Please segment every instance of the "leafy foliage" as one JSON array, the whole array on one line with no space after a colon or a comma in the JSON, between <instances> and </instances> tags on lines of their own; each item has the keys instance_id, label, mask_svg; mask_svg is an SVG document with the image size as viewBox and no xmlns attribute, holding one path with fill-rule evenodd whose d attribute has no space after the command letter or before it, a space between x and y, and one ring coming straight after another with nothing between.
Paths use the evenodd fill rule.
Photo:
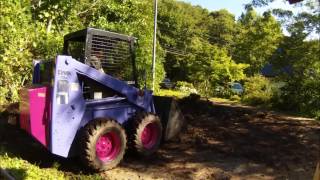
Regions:
<instances>
[{"instance_id":1,"label":"leafy foliage","mask_svg":"<svg viewBox=\"0 0 320 180\"><path fill-rule=\"evenodd\" d=\"M320 96L320 80L320 64L319 60L320 54L320 41L316 40L307 42L302 41L301 39L290 37L287 41L282 44L283 51L280 51L275 58L278 61L274 62L277 68L280 73L279 80L287 82L285 86L280 90L282 91L281 96L278 102L278 107L282 109L288 110L292 110L314 116L319 118L320 106L319 98ZM281 71L284 66L288 67L289 71ZM300 49L302 49L306 52L301 53Z\"/></svg>"},{"instance_id":2,"label":"leafy foliage","mask_svg":"<svg viewBox=\"0 0 320 180\"><path fill-rule=\"evenodd\" d=\"M216 45L220 47L226 48L231 51L231 46L233 46L235 41L235 38L234 38L239 30L238 24L237 24L235 20L235 16L223 8L222 10L211 12L209 16L208 31L208 38L210 43Z\"/></svg>"},{"instance_id":3,"label":"leafy foliage","mask_svg":"<svg viewBox=\"0 0 320 180\"><path fill-rule=\"evenodd\" d=\"M277 93L277 87L268 79L260 75L257 75L246 79L246 81L244 85L245 91L242 97L242 101L248 104L253 105L262 105L266 106L271 104L274 97Z\"/></svg>"},{"instance_id":4,"label":"leafy foliage","mask_svg":"<svg viewBox=\"0 0 320 180\"><path fill-rule=\"evenodd\" d=\"M0 104L18 100L18 92L20 88L30 81L32 68L32 59L54 59L56 55L62 53L63 40L63 36L68 33L89 26L132 35L138 38L136 53L138 71L140 74L140 82L143 83L142 78L146 68L147 82L150 88L151 80L151 66L152 29L153 24L151 2L147 1L139 1L135 0L127 1L99 0L92 2L88 0L82 0L81 3L75 0L67 1L63 0L55 1L51 0L47 1L42 1L38 0L32 1L25 1L11 0L1 2L1 21L0 27L1 31L0 42ZM159 45L158 48L156 71L157 72L156 81L157 89L159 83L164 78L163 59L164 53Z\"/></svg>"},{"instance_id":5,"label":"leafy foliage","mask_svg":"<svg viewBox=\"0 0 320 180\"><path fill-rule=\"evenodd\" d=\"M193 93L197 94L198 93L196 89L195 88L192 83L190 83L183 81L178 81L176 84L175 89L180 90L178 91L189 93Z\"/></svg>"},{"instance_id":6,"label":"leafy foliage","mask_svg":"<svg viewBox=\"0 0 320 180\"><path fill-rule=\"evenodd\" d=\"M167 75L170 79L178 81L179 80L185 81L187 78L187 65L186 63L189 59L187 55L193 53L188 48L193 40L193 39L198 38L205 39L206 29L204 20L208 15L208 11L200 7L195 7L190 5L186 3L169 0L164 0L159 2L159 23L158 21L159 30L158 35L161 46L165 49L166 53L165 60L164 64ZM177 49L179 51L176 53Z\"/></svg>"},{"instance_id":7,"label":"leafy foliage","mask_svg":"<svg viewBox=\"0 0 320 180\"><path fill-rule=\"evenodd\" d=\"M195 83L197 88L203 95L212 95L212 89L219 84L226 84L231 81L237 81L245 78L244 69L249 66L246 64L236 64L227 54L226 50L218 48L217 46L206 43L196 39L192 43L191 48L195 53L189 56L191 60L188 65L189 71L188 77L190 81Z\"/></svg>"},{"instance_id":8,"label":"leafy foliage","mask_svg":"<svg viewBox=\"0 0 320 180\"><path fill-rule=\"evenodd\" d=\"M269 60L278 46L281 41L283 36L281 30L280 25L270 13L265 13L262 17L256 14L256 13L252 7L249 7L246 12L241 16L239 20L240 26L240 30L237 36L234 48L233 56L236 62L240 62L250 64L250 66L247 70L246 73L251 76L257 73L259 73L262 68Z\"/></svg>"},{"instance_id":9,"label":"leafy foliage","mask_svg":"<svg viewBox=\"0 0 320 180\"><path fill-rule=\"evenodd\" d=\"M291 12L281 13L284 12L278 9L274 12L281 20L290 34L290 36L285 37L278 47L278 51L273 55L272 62L275 66L275 69L279 75L277 79L279 81L287 82L281 89L281 94L275 103L278 108L303 113L307 115L319 118L320 116L320 106L319 102L320 92L319 88L320 78L320 66L319 62L320 52L320 43L319 39L307 40L308 36L314 33L319 33L320 19L319 8L316 8L318 2L312 0L308 0L303 3L308 10L295 15Z\"/></svg>"},{"instance_id":10,"label":"leafy foliage","mask_svg":"<svg viewBox=\"0 0 320 180\"><path fill-rule=\"evenodd\" d=\"M31 50L33 37L30 33L33 29L29 25L31 22L31 17L30 12L25 6L29 5L27 1L10 0L8 1L1 1L1 5L0 12L1 16L0 27L1 32L0 41L0 104L6 103L9 99L14 101L18 100L18 90L26 81L30 79L31 69L31 63L30 59L32 56Z\"/></svg>"},{"instance_id":11,"label":"leafy foliage","mask_svg":"<svg viewBox=\"0 0 320 180\"><path fill-rule=\"evenodd\" d=\"M226 10L222 10L210 12L206 9L183 2L174 0L159 0L157 56L156 71L156 92L158 92L159 84L165 76L174 81L181 81L193 84L200 94L208 97L216 95L215 90L220 87L227 89L228 83L236 81L241 82L248 77L246 93L242 100L260 103L269 103L278 107L287 107L295 111L300 111L312 116L319 116L319 105L317 99L319 99L319 41L306 39L315 32L319 33L320 21L320 14L315 0L307 0L299 4L308 7L310 11L295 14L290 11L278 9L260 15L255 12L254 7L267 5L274 0L254 0L246 6L246 10L237 21L234 16ZM31 81L32 59L54 59L56 55L62 53L63 35L87 27L93 27L130 35L137 37L136 52L137 66L140 83L144 84L144 74L146 74L147 86L151 88L151 72L153 24L153 1L143 0L39 0L10 0L1 2L0 41L0 104L17 101L19 89ZM271 81L287 82L276 94L260 89L271 84L270 80L257 76L264 65L272 63L278 76ZM281 29L281 24L289 32L289 36L285 36ZM232 93L227 90L222 93L224 97L231 97ZM273 15L280 17L279 23Z\"/></svg>"}]
</instances>

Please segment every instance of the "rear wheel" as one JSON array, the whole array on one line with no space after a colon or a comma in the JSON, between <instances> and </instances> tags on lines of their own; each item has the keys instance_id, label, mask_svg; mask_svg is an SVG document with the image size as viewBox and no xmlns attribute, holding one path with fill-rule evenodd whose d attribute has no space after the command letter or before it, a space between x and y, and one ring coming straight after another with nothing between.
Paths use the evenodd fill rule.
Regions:
<instances>
[{"instance_id":1,"label":"rear wheel","mask_svg":"<svg viewBox=\"0 0 320 180\"><path fill-rule=\"evenodd\" d=\"M162 125L160 120L159 117L153 114L149 113L141 113L136 116L133 123L134 123L133 129L134 133L132 135L133 146L136 151L141 154L147 156L153 153L158 150L162 137Z\"/></svg>"},{"instance_id":2,"label":"rear wheel","mask_svg":"<svg viewBox=\"0 0 320 180\"><path fill-rule=\"evenodd\" d=\"M116 167L120 162L123 158L125 152L126 146L126 135L124 130L120 124L113 120L109 119L96 119L89 123L83 130L83 135L81 141L81 152L80 156L84 164L90 168L94 170L101 171L110 169Z\"/></svg>"}]
</instances>

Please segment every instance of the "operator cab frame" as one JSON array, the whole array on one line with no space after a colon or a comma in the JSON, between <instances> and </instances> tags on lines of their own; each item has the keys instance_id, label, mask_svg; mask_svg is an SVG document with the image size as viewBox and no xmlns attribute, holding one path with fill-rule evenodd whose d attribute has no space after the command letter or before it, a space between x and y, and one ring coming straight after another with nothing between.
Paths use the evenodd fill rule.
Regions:
<instances>
[{"instance_id":1,"label":"operator cab frame","mask_svg":"<svg viewBox=\"0 0 320 180\"><path fill-rule=\"evenodd\" d=\"M71 56L78 61L96 69L117 79L124 81L128 84L138 87L138 83L136 71L135 58L135 52L134 45L137 39L137 38L112 32L91 28L88 28L65 35L64 40L63 54ZM88 100L91 99L98 99L110 97L122 96L116 92L111 90L92 80L85 77L80 77L84 98Z\"/></svg>"},{"instance_id":2,"label":"operator cab frame","mask_svg":"<svg viewBox=\"0 0 320 180\"><path fill-rule=\"evenodd\" d=\"M68 34L64 36L64 41L63 54L72 56L75 59L81 62L97 69L104 73L105 73L120 80L126 81L129 84L137 87L138 85L135 61L135 52L134 45L137 39L137 38L108 31L101 30L93 28L87 28L82 30L81 30Z\"/></svg>"}]
</instances>

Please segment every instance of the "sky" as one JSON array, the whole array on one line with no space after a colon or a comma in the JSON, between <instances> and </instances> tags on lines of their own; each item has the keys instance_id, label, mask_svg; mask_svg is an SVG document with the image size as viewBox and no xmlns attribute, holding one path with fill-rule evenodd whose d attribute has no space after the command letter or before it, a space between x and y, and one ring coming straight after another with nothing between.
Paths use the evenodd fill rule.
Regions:
<instances>
[{"instance_id":1,"label":"sky","mask_svg":"<svg viewBox=\"0 0 320 180\"><path fill-rule=\"evenodd\" d=\"M238 18L244 10L244 5L252 1L250 0L180 0L182 1L191 3L193 5L199 5L211 11L213 11L221 9L226 9L233 14ZM279 8L284 9L291 10L294 12L299 12L303 10L303 8L301 7L297 7L293 5L291 5L286 1L280 0L276 0L276 1L270 4L266 7L260 8L256 8L256 11L260 14L261 14L265 11L271 8Z\"/></svg>"},{"instance_id":2,"label":"sky","mask_svg":"<svg viewBox=\"0 0 320 180\"><path fill-rule=\"evenodd\" d=\"M239 18L241 14L245 11L244 6L246 4L252 1L250 0L179 0L182 1L187 2L192 4L193 5L199 5L211 11L219 10L222 9L226 9L230 12L235 15L236 18ZM291 10L294 14L298 14L299 12L308 11L305 6L291 5L290 5L288 1L284 0L275 0L275 1L271 3L264 7L254 9L261 15L266 11L271 9L280 8L286 10ZM307 39L319 39L320 35L314 32L309 35ZM288 35L288 33L283 26L282 28L285 35ZM315 3L319 4L315 0Z\"/></svg>"},{"instance_id":3,"label":"sky","mask_svg":"<svg viewBox=\"0 0 320 180\"><path fill-rule=\"evenodd\" d=\"M242 11L244 11L244 4L245 4L251 1L249 0L181 0L187 2L188 2L194 5L199 5L211 11L213 11L221 9L226 9L230 12L236 15L236 17L238 17L240 16Z\"/></svg>"}]
</instances>

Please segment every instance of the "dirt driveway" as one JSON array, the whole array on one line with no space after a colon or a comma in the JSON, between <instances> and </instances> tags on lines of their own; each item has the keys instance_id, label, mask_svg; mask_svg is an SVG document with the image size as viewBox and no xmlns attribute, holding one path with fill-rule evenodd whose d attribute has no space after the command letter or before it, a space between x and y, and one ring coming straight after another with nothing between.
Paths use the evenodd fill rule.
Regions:
<instances>
[{"instance_id":1,"label":"dirt driveway","mask_svg":"<svg viewBox=\"0 0 320 180\"><path fill-rule=\"evenodd\" d=\"M320 157L320 123L313 120L288 116L270 112L258 110L250 107L228 105L213 103L209 101L186 98L179 101L187 123L185 129L176 140L164 144L158 152L149 158L142 158L129 153L119 167L100 174L107 179L216 179L220 180L235 179L312 179L316 164ZM41 147L24 133L10 126L1 126L0 133L0 145L5 147L12 153L32 163L36 163L41 167L52 167L55 161L60 164L59 169L70 175L79 173L81 169L78 159L64 159L53 156Z\"/></svg>"}]
</instances>

